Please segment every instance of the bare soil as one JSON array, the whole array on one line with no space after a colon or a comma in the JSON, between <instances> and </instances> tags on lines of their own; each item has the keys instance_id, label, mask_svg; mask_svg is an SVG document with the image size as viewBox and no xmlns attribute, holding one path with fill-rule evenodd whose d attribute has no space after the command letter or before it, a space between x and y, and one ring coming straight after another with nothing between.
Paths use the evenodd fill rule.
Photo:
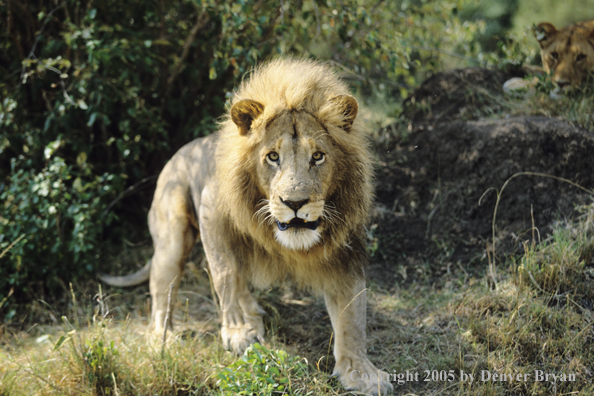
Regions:
<instances>
[{"instance_id":1,"label":"bare soil","mask_svg":"<svg viewBox=\"0 0 594 396\"><path fill-rule=\"evenodd\" d=\"M496 219L496 252L499 258L522 248L522 242L534 236L543 238L549 233L554 222L573 218L578 215L575 207L590 202L592 195L566 182L540 176L516 175L522 172L540 173L569 180L588 189L594 189L594 133L561 120L532 116L489 118L501 102L501 86L507 77L500 72L483 69L464 69L440 73L428 79L410 97L402 117L407 120L409 133L377 149L379 164L377 171L377 212L373 232L379 243L369 270L369 279L390 290L418 277L438 278L453 268L459 268L469 273L484 271L491 252L493 217L498 194L501 194Z\"/></svg>"}]
</instances>

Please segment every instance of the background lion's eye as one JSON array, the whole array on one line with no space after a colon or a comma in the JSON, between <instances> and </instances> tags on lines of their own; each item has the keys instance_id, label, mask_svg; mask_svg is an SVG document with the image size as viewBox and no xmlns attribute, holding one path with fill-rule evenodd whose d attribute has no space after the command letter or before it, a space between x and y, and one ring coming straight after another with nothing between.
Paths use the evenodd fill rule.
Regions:
<instances>
[{"instance_id":1,"label":"background lion's eye","mask_svg":"<svg viewBox=\"0 0 594 396\"><path fill-rule=\"evenodd\" d=\"M268 153L267 156L268 159L273 162L277 162L279 159L279 154L273 151L273 152Z\"/></svg>"},{"instance_id":2,"label":"background lion's eye","mask_svg":"<svg viewBox=\"0 0 594 396\"><path fill-rule=\"evenodd\" d=\"M556 52L552 52L551 55L552 59L557 60L558 58L558 53Z\"/></svg>"},{"instance_id":3,"label":"background lion's eye","mask_svg":"<svg viewBox=\"0 0 594 396\"><path fill-rule=\"evenodd\" d=\"M576 61L580 61L586 58L586 55L584 54L580 54L576 57Z\"/></svg>"}]
</instances>

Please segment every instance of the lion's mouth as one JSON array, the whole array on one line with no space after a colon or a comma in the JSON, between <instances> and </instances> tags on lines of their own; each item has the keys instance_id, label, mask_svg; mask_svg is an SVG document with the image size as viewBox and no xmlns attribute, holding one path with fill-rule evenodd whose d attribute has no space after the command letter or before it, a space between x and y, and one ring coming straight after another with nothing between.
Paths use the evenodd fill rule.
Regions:
<instances>
[{"instance_id":1,"label":"lion's mouth","mask_svg":"<svg viewBox=\"0 0 594 396\"><path fill-rule=\"evenodd\" d=\"M291 221L287 223L281 222L277 220L277 225L280 231L284 231L292 227L299 228L306 228L312 230L316 230L319 224L319 220L308 222L300 218L295 217Z\"/></svg>"}]
</instances>

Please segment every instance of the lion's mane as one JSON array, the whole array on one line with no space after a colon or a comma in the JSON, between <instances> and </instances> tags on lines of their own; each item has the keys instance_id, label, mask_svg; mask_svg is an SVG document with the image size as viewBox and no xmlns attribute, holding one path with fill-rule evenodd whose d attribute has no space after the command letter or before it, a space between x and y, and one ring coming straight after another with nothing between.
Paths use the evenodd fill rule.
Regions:
<instances>
[{"instance_id":1,"label":"lion's mane","mask_svg":"<svg viewBox=\"0 0 594 396\"><path fill-rule=\"evenodd\" d=\"M262 114L253 121L250 134L242 136L228 114L222 123L216 154L220 212L226 216L237 234L253 247L255 243L268 254L281 254L288 260L308 274L308 282L316 283L314 276L328 277L340 270L362 275L362 268L345 268L344 262L366 262L364 232L373 198L372 179L372 162L363 122L357 117L347 133L344 129L344 115L339 104L330 99L339 95L349 94L347 87L330 67L318 62L302 59L278 59L255 69L242 83L232 99L232 105L243 99L251 99L265 106ZM326 203L340 214L341 219L323 231L322 241L308 251L285 250L276 241L271 228L262 226L255 214L265 197L257 178L258 155L257 150L267 132L266 126L280 113L287 110L302 111L311 114L322 124L334 143L339 153L337 167ZM359 260L346 260L344 255L361 256Z\"/></svg>"}]
</instances>

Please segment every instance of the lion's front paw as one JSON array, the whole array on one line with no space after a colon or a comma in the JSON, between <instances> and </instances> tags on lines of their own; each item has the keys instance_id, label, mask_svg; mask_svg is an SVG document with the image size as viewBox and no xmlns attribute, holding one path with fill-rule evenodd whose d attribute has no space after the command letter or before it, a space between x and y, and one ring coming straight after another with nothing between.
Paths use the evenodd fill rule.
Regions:
<instances>
[{"instance_id":1,"label":"lion's front paw","mask_svg":"<svg viewBox=\"0 0 594 396\"><path fill-rule=\"evenodd\" d=\"M221 330L221 335L224 348L231 351L237 355L241 355L248 346L257 342L262 343L264 342L263 329L259 331L250 325L246 324L242 326L223 326Z\"/></svg>"},{"instance_id":2,"label":"lion's front paw","mask_svg":"<svg viewBox=\"0 0 594 396\"><path fill-rule=\"evenodd\" d=\"M389 374L378 369L365 357L357 357L351 356L344 358L337 362L332 376L337 376L344 387L348 390L354 390L363 392L370 395L385 395L393 392L393 387L389 380Z\"/></svg>"}]
</instances>

